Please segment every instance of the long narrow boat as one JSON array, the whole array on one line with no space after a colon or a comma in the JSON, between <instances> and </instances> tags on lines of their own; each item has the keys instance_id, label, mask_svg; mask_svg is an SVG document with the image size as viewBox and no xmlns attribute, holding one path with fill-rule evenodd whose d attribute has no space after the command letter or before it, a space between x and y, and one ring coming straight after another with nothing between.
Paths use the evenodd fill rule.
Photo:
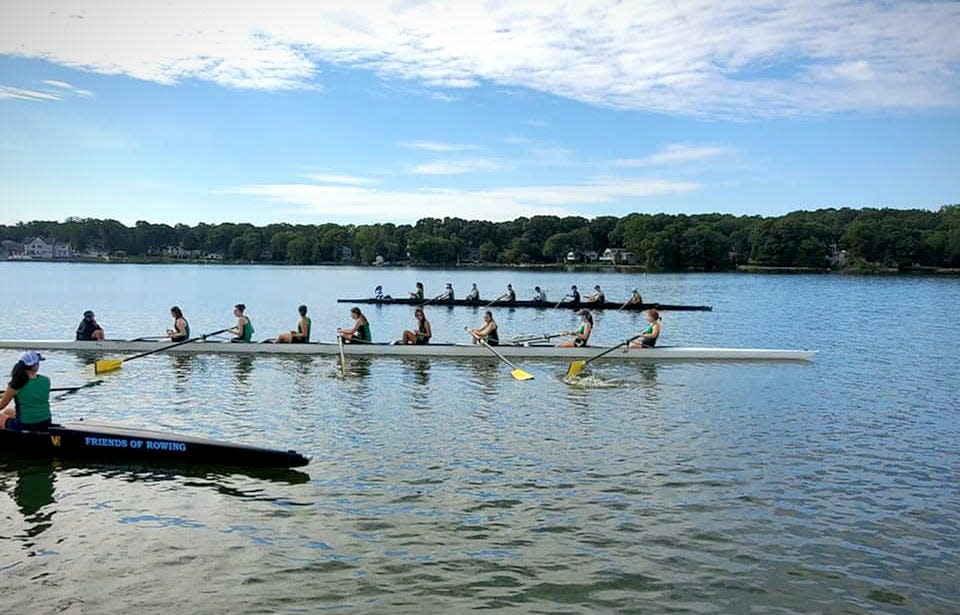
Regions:
<instances>
[{"instance_id":1,"label":"long narrow boat","mask_svg":"<svg viewBox=\"0 0 960 615\"><path fill-rule=\"evenodd\" d=\"M613 361L652 361L675 360L714 361L746 361L767 360L778 361L811 360L817 351L773 349L659 346L655 348L622 350L614 351L600 360ZM344 344L344 353L350 356L397 357L489 358L493 356L488 349L476 344L435 343L427 345L397 345L389 343ZM322 342L304 344L238 343L207 341L197 341L169 349L168 353L198 353L335 356L339 354L338 343ZM44 350L58 350L95 353L102 355L129 352L145 352L165 347L169 342L108 340L98 341L0 340L0 348ZM510 358L556 359L565 361L588 358L602 351L605 347L559 348L548 345L532 344L503 344L497 347L498 351Z\"/></svg>"},{"instance_id":2,"label":"long narrow boat","mask_svg":"<svg viewBox=\"0 0 960 615\"><path fill-rule=\"evenodd\" d=\"M158 464L189 464L260 468L289 468L307 465L310 460L292 450L285 451L232 443L178 434L85 422L55 425L41 431L20 431L0 430L0 451L33 457Z\"/></svg>"},{"instance_id":3,"label":"long narrow boat","mask_svg":"<svg viewBox=\"0 0 960 615\"><path fill-rule=\"evenodd\" d=\"M608 309L617 310L641 311L652 308L665 311L712 311L712 306L702 305L690 305L651 303L630 304L625 305L621 302L586 302L582 301L544 302L529 300L516 300L514 301L496 301L491 307L503 308L576 309L586 308L593 310L604 310ZM429 305L444 306L483 307L491 303L494 299L472 300L463 299L447 300L424 300L405 298L380 299L372 298L359 298L357 299L337 299L339 303L415 306L429 302Z\"/></svg>"}]
</instances>

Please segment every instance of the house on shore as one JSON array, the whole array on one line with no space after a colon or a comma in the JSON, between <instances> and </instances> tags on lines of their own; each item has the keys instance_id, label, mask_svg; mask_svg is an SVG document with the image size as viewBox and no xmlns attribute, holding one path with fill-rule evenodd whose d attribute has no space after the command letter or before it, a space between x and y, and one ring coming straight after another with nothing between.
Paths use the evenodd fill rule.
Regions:
<instances>
[{"instance_id":1,"label":"house on shore","mask_svg":"<svg viewBox=\"0 0 960 615\"><path fill-rule=\"evenodd\" d=\"M3 240L0 244L0 258L6 259L12 257L16 257L23 254L23 244L12 240Z\"/></svg>"},{"instance_id":2,"label":"house on shore","mask_svg":"<svg viewBox=\"0 0 960 615\"><path fill-rule=\"evenodd\" d=\"M68 259L74 255L69 242L58 242L55 240L50 240L37 236L38 237L28 238L23 245L23 256L34 258L59 259Z\"/></svg>"},{"instance_id":3,"label":"house on shore","mask_svg":"<svg viewBox=\"0 0 960 615\"><path fill-rule=\"evenodd\" d=\"M612 265L631 265L636 263L636 254L623 248L607 248L598 260L604 263L608 263Z\"/></svg>"}]
</instances>

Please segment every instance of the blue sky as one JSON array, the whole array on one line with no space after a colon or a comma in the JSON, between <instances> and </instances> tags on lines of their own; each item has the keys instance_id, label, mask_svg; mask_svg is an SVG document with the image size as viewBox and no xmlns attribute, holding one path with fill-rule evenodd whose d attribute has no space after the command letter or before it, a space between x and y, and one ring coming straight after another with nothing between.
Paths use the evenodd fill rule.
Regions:
<instances>
[{"instance_id":1,"label":"blue sky","mask_svg":"<svg viewBox=\"0 0 960 615\"><path fill-rule=\"evenodd\" d=\"M463 2L245 3L117 3L5 2L0 9L0 223L81 216L164 222L410 222L427 215L503 220L526 214L621 215L632 212L779 214L799 208L880 206L935 208L960 201L960 2L745 1L732 8L692 0L679 7L646 2Z\"/></svg>"}]
</instances>

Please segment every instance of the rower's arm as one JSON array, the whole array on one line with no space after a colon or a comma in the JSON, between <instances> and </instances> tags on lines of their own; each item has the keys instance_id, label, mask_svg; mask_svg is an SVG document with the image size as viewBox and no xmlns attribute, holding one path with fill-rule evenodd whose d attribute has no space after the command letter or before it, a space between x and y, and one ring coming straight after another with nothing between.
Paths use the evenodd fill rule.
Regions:
<instances>
[{"instance_id":1,"label":"rower's arm","mask_svg":"<svg viewBox=\"0 0 960 615\"><path fill-rule=\"evenodd\" d=\"M0 398L0 410L3 410L13 399L16 395L18 391L10 386L8 385L5 390L3 394L2 398Z\"/></svg>"}]
</instances>

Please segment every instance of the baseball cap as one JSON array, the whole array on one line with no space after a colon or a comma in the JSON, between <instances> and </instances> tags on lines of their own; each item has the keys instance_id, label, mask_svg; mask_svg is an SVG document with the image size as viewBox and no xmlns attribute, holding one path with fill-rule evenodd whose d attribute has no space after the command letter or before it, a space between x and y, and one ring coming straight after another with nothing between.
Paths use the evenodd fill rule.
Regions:
<instances>
[{"instance_id":1,"label":"baseball cap","mask_svg":"<svg viewBox=\"0 0 960 615\"><path fill-rule=\"evenodd\" d=\"M94 312L91 310L86 310L83 314L84 319L85 318L90 318L94 317Z\"/></svg>"},{"instance_id":2,"label":"baseball cap","mask_svg":"<svg viewBox=\"0 0 960 615\"><path fill-rule=\"evenodd\" d=\"M36 365L41 361L46 360L43 356L38 353L34 351L26 351L19 357L19 361L23 363L29 367Z\"/></svg>"}]
</instances>

